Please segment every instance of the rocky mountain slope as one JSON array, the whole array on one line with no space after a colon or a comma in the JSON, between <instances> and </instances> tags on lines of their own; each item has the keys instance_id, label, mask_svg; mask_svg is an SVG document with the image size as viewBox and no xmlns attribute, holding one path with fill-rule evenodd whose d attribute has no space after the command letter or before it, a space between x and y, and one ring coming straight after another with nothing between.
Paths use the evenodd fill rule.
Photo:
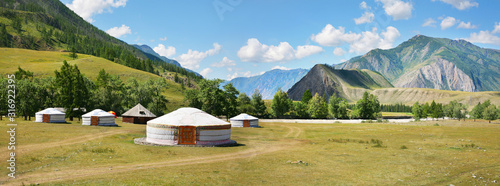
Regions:
<instances>
[{"instance_id":1,"label":"rocky mountain slope","mask_svg":"<svg viewBox=\"0 0 500 186\"><path fill-rule=\"evenodd\" d=\"M454 40L442 38L434 38L421 35L418 35L392 49L386 50L377 49L373 50L362 56L356 57L336 66L337 68L346 69L366 69L379 72L387 78L395 87L410 88L429 88L447 90L453 90L473 92L476 91L496 91L500 90L500 52L497 50L481 48L464 40Z\"/></svg>"},{"instance_id":2,"label":"rocky mountain slope","mask_svg":"<svg viewBox=\"0 0 500 186\"><path fill-rule=\"evenodd\" d=\"M292 100L301 100L303 93L309 89L313 95L317 93L320 95L325 95L328 99L333 93L350 101L356 101L364 92L378 88L388 88L393 87L390 82L385 79L381 74L368 70L359 70L355 69L351 70L335 69L329 65L317 64L298 82L289 89L287 93Z\"/></svg>"}]
</instances>

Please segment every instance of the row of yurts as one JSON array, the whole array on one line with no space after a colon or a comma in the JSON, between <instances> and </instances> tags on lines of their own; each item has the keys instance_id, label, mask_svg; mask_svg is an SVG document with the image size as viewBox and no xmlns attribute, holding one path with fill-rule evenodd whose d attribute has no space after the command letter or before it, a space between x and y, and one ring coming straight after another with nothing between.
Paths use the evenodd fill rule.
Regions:
<instances>
[{"instance_id":1,"label":"row of yurts","mask_svg":"<svg viewBox=\"0 0 500 186\"><path fill-rule=\"evenodd\" d=\"M229 123L198 109L189 107L181 108L160 117L156 116L140 104L139 104L122 114L122 120L124 123L147 124L147 133L146 142L158 145L185 145L208 146L229 144L235 142L230 139L231 131L231 127L259 127L258 118L252 116L244 113L229 119L231 123ZM118 126L115 122L116 115L112 112L107 112L100 109L96 109L88 113L82 115L82 125L107 126ZM35 114L36 118L35 122L54 123L65 123L65 113L60 110L62 109L48 108Z\"/></svg>"}]
</instances>

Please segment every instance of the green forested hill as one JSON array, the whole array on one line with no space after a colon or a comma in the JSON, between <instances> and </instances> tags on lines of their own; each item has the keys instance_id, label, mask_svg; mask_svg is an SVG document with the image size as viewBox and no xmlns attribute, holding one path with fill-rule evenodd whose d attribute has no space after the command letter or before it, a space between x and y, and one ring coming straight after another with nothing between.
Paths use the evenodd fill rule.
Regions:
<instances>
[{"instance_id":1,"label":"green forested hill","mask_svg":"<svg viewBox=\"0 0 500 186\"><path fill-rule=\"evenodd\" d=\"M140 50L122 41L111 36L84 20L68 8L58 0L6 0L0 2L0 47L22 48L26 49L50 51L67 51L86 54L104 58L116 63L155 74L163 74L167 71L174 72L196 79L200 79L201 77L180 67L150 58Z\"/></svg>"}]
</instances>

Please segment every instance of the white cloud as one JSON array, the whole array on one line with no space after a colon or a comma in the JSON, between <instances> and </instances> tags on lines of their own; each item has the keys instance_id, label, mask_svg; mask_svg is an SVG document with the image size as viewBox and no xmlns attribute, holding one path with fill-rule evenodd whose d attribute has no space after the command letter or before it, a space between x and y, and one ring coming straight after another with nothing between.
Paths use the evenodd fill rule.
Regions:
<instances>
[{"instance_id":1,"label":"white cloud","mask_svg":"<svg viewBox=\"0 0 500 186\"><path fill-rule=\"evenodd\" d=\"M274 66L274 68L273 66L271 70L277 69L284 70L290 70L292 69L282 66Z\"/></svg>"},{"instance_id":2,"label":"white cloud","mask_svg":"<svg viewBox=\"0 0 500 186\"><path fill-rule=\"evenodd\" d=\"M500 33L500 22L496 23L495 22L494 28L495 29L491 32L495 34L497 33Z\"/></svg>"},{"instance_id":3,"label":"white cloud","mask_svg":"<svg viewBox=\"0 0 500 186\"><path fill-rule=\"evenodd\" d=\"M357 18L354 18L355 24L371 23L372 22L374 18L374 14L371 12L364 12L364 13L361 17Z\"/></svg>"},{"instance_id":4,"label":"white cloud","mask_svg":"<svg viewBox=\"0 0 500 186\"><path fill-rule=\"evenodd\" d=\"M255 38L250 38L245 46L241 47L237 54L239 58L243 61L260 62L267 62L288 61L301 58L318 53L323 51L322 47L310 45L297 46L297 51L287 42L280 42L279 46L270 45L266 45L261 43Z\"/></svg>"},{"instance_id":5,"label":"white cloud","mask_svg":"<svg viewBox=\"0 0 500 186\"><path fill-rule=\"evenodd\" d=\"M368 9L366 10L371 9L371 7L367 5L368 4L364 1L362 1L359 6L360 6L361 9Z\"/></svg>"},{"instance_id":6,"label":"white cloud","mask_svg":"<svg viewBox=\"0 0 500 186\"><path fill-rule=\"evenodd\" d=\"M226 57L224 57L221 62L211 64L212 67L221 67L230 66L234 66L236 65L234 60L231 60ZM232 70L227 69L230 71Z\"/></svg>"},{"instance_id":7,"label":"white cloud","mask_svg":"<svg viewBox=\"0 0 500 186\"><path fill-rule=\"evenodd\" d=\"M301 46L297 46L297 50L295 51L295 55L297 59L300 59L305 57L308 56L319 53L323 51L322 47L317 46L313 45L305 45Z\"/></svg>"},{"instance_id":8,"label":"white cloud","mask_svg":"<svg viewBox=\"0 0 500 186\"><path fill-rule=\"evenodd\" d=\"M411 18L413 6L410 2L405 2L401 0L374 0L377 2L382 2L384 10L385 10L386 14L392 16L394 20L407 19Z\"/></svg>"},{"instance_id":9,"label":"white cloud","mask_svg":"<svg viewBox=\"0 0 500 186\"><path fill-rule=\"evenodd\" d=\"M209 73L213 72L213 70L209 68L207 68L203 69L200 73L203 77L206 77Z\"/></svg>"},{"instance_id":10,"label":"white cloud","mask_svg":"<svg viewBox=\"0 0 500 186\"><path fill-rule=\"evenodd\" d=\"M167 39L167 37L164 37L159 39L162 41L166 41Z\"/></svg>"},{"instance_id":11,"label":"white cloud","mask_svg":"<svg viewBox=\"0 0 500 186\"><path fill-rule=\"evenodd\" d=\"M444 30L450 27L451 27L457 23L457 20L453 17L447 17L443 19L440 25L442 30Z\"/></svg>"},{"instance_id":12,"label":"white cloud","mask_svg":"<svg viewBox=\"0 0 500 186\"><path fill-rule=\"evenodd\" d=\"M496 45L500 45L500 38L489 31L481 31L478 33L471 33L469 38L465 38L470 42L475 43L492 44Z\"/></svg>"},{"instance_id":13,"label":"white cloud","mask_svg":"<svg viewBox=\"0 0 500 186\"><path fill-rule=\"evenodd\" d=\"M227 76L227 80L231 80L238 77L249 77L257 75L260 75L258 74L251 74L251 72L249 71L245 72L236 72L232 74L228 74Z\"/></svg>"},{"instance_id":14,"label":"white cloud","mask_svg":"<svg viewBox=\"0 0 500 186\"><path fill-rule=\"evenodd\" d=\"M436 24L435 26L436 21L432 18L427 18L429 19L426 19L424 23L423 22L422 27L436 27Z\"/></svg>"},{"instance_id":15,"label":"white cloud","mask_svg":"<svg viewBox=\"0 0 500 186\"><path fill-rule=\"evenodd\" d=\"M205 59L206 57L211 56L216 54L221 50L222 46L217 43L213 43L213 48L204 52L196 51L194 51L191 49L188 50L188 53L182 54L176 58L175 59L184 67L192 70L194 69L198 69L200 66L201 61Z\"/></svg>"},{"instance_id":16,"label":"white cloud","mask_svg":"<svg viewBox=\"0 0 500 186\"><path fill-rule=\"evenodd\" d=\"M161 56L163 56L167 57L167 58L176 54L176 48L172 46L165 47L163 44L159 44L158 46L153 48L153 50Z\"/></svg>"},{"instance_id":17,"label":"white cloud","mask_svg":"<svg viewBox=\"0 0 500 186\"><path fill-rule=\"evenodd\" d=\"M311 36L311 40L312 40L323 46L337 46L341 45L345 43L350 43L359 39L361 35L354 33L350 32L346 33L345 28L341 26L337 29L330 24L327 24L322 30L321 32L315 35L314 34Z\"/></svg>"},{"instance_id":18,"label":"white cloud","mask_svg":"<svg viewBox=\"0 0 500 186\"><path fill-rule=\"evenodd\" d=\"M66 4L67 7L72 10L81 17L85 20L91 23L93 22L92 16L96 14L101 14L105 11L112 12L111 8L125 7L127 0L73 0L71 4Z\"/></svg>"},{"instance_id":19,"label":"white cloud","mask_svg":"<svg viewBox=\"0 0 500 186\"><path fill-rule=\"evenodd\" d=\"M333 54L337 56L342 56L347 52L341 48L338 47L333 50Z\"/></svg>"},{"instance_id":20,"label":"white cloud","mask_svg":"<svg viewBox=\"0 0 500 186\"><path fill-rule=\"evenodd\" d=\"M114 27L107 30L106 33L107 33L112 36L116 38L120 38L122 36L127 34L131 34L132 33L130 27L129 27L125 25L121 25L121 27Z\"/></svg>"},{"instance_id":21,"label":"white cloud","mask_svg":"<svg viewBox=\"0 0 500 186\"><path fill-rule=\"evenodd\" d=\"M339 29L335 29L332 25L328 24L322 31L316 35L311 36L311 39L321 45L328 46L339 46L343 44L349 44L350 46L349 52L355 52L359 54L364 53L376 48L387 49L391 48L396 40L400 35L399 31L394 27L391 26L387 27L385 31L378 33L375 27L370 31L366 31L359 34L350 32L346 33L344 27L339 27Z\"/></svg>"},{"instance_id":22,"label":"white cloud","mask_svg":"<svg viewBox=\"0 0 500 186\"><path fill-rule=\"evenodd\" d=\"M451 5L456 8L460 10L464 10L473 7L478 7L479 4L473 0L440 0L440 1ZM436 0L432 0L434 1Z\"/></svg>"},{"instance_id":23,"label":"white cloud","mask_svg":"<svg viewBox=\"0 0 500 186\"><path fill-rule=\"evenodd\" d=\"M469 29L473 29L477 28L477 25L472 25L471 22L468 22L466 23L462 21L457 27L458 28Z\"/></svg>"}]
</instances>

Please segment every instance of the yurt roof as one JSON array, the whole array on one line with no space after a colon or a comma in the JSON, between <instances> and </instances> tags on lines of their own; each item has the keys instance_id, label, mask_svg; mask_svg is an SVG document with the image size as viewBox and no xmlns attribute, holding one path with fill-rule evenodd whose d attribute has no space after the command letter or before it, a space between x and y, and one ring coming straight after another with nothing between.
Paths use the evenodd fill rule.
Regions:
<instances>
[{"instance_id":1,"label":"yurt roof","mask_svg":"<svg viewBox=\"0 0 500 186\"><path fill-rule=\"evenodd\" d=\"M41 111L34 113L37 114L65 114L65 113L58 110L59 109L52 108L49 108L45 109Z\"/></svg>"},{"instance_id":2,"label":"yurt roof","mask_svg":"<svg viewBox=\"0 0 500 186\"><path fill-rule=\"evenodd\" d=\"M96 109L92 111L81 116L87 117L94 116L113 116L114 118L114 115L103 110L99 109Z\"/></svg>"},{"instance_id":3,"label":"yurt roof","mask_svg":"<svg viewBox=\"0 0 500 186\"><path fill-rule=\"evenodd\" d=\"M243 114L240 114L232 118L229 119L231 120L255 120L259 118L252 116L245 113L241 113Z\"/></svg>"},{"instance_id":4,"label":"yurt roof","mask_svg":"<svg viewBox=\"0 0 500 186\"><path fill-rule=\"evenodd\" d=\"M138 104L123 114L121 115L124 116L141 117L155 117L157 116L148 110L143 106L140 103Z\"/></svg>"},{"instance_id":5,"label":"yurt roof","mask_svg":"<svg viewBox=\"0 0 500 186\"><path fill-rule=\"evenodd\" d=\"M181 126L199 126L220 125L228 125L229 123L219 119L205 112L195 108L188 107L184 107L176 110L172 112L147 122L147 124L161 124Z\"/></svg>"}]
</instances>

